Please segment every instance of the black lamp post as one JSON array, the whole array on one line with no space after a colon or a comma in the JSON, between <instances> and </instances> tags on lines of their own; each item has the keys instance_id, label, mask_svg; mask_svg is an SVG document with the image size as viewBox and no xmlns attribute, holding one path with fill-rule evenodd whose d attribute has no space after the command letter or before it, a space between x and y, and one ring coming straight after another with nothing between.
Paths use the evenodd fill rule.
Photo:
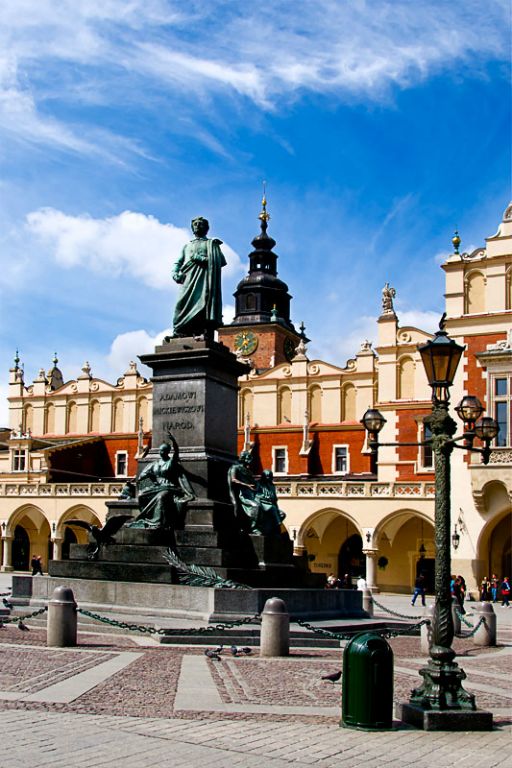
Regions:
<instances>
[{"instance_id":1,"label":"black lamp post","mask_svg":"<svg viewBox=\"0 0 512 768\"><path fill-rule=\"evenodd\" d=\"M422 420L430 428L432 437L420 443L381 443L381 445L431 445L434 456L435 478L435 586L436 596L432 628L429 663L419 671L424 682L412 692L409 705L402 706L402 718L427 729L430 719L424 715L431 712L455 713L446 727L454 730L482 728L481 720L471 726L461 713L471 713L476 711L475 697L461 687L466 675L454 660L455 654L451 646L454 635L450 586L451 571L450 544L453 538L454 549L458 545L460 537L457 531L452 535L450 529L450 456L455 447L481 453L485 464L489 463L490 443L499 431L497 423L488 417L480 418L483 409L477 397L464 397L455 410L464 421L464 435L455 438L456 424L448 413L449 393L464 348L448 337L444 328L445 314L433 339L418 347L432 391L432 412ZM376 461L378 450L378 420L373 409L369 421L366 413L362 421L370 433L367 421L374 428L369 444ZM475 436L484 441L484 449L472 447ZM492 725L492 716L488 713L482 713L488 716L485 727ZM459 440L464 440L463 445L456 445Z\"/></svg>"}]
</instances>

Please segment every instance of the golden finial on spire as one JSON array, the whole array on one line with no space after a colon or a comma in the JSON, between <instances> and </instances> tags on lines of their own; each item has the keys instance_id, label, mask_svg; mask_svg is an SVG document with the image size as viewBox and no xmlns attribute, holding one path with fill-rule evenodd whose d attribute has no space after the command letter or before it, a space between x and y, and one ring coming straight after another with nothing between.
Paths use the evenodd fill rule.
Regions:
<instances>
[{"instance_id":1,"label":"golden finial on spire","mask_svg":"<svg viewBox=\"0 0 512 768\"><path fill-rule=\"evenodd\" d=\"M262 207L262 211L258 217L262 223L262 225L266 229L267 222L269 221L270 217L266 209L267 202L266 197L266 181L263 181L263 190Z\"/></svg>"},{"instance_id":2,"label":"golden finial on spire","mask_svg":"<svg viewBox=\"0 0 512 768\"><path fill-rule=\"evenodd\" d=\"M461 241L459 234L457 230L455 230L454 236L452 239L452 243L454 247L454 253L459 256L459 248Z\"/></svg>"}]
</instances>

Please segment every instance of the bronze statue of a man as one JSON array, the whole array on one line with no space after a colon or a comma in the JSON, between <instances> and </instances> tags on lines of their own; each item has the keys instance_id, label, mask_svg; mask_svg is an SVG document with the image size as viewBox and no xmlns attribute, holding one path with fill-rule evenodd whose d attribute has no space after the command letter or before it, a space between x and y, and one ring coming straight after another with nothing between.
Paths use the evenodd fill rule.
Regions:
<instances>
[{"instance_id":1,"label":"bronze statue of a man","mask_svg":"<svg viewBox=\"0 0 512 768\"><path fill-rule=\"evenodd\" d=\"M222 240L206 238L210 223L202 217L197 217L190 223L195 238L185 245L181 255L173 267L172 278L181 285L175 307L173 322L173 337L203 336L211 338L215 329L222 325L221 269L226 265L226 260L220 248Z\"/></svg>"}]
</instances>

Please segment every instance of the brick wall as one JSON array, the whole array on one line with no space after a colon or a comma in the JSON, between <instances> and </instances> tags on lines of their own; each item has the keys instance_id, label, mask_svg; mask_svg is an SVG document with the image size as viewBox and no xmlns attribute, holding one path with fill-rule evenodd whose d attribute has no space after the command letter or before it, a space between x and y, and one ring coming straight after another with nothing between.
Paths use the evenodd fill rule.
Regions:
<instances>
[{"instance_id":1,"label":"brick wall","mask_svg":"<svg viewBox=\"0 0 512 768\"><path fill-rule=\"evenodd\" d=\"M344 430L323 430L319 428L312 428L309 435L314 442L308 458L298 455L302 446L303 436L302 430L283 429L277 428L271 431L255 431L251 433L251 438L254 442L253 454L254 458L253 469L255 473L260 473L264 469L272 467L272 447L288 447L288 471L290 475L301 474L309 474L313 475L332 474L333 445L349 445L349 473L366 473L370 471L370 464L369 455L361 453L365 439L365 432L363 428L354 425L354 429ZM243 432L239 431L237 448L242 449L244 440Z\"/></svg>"},{"instance_id":2,"label":"brick wall","mask_svg":"<svg viewBox=\"0 0 512 768\"><path fill-rule=\"evenodd\" d=\"M464 373L464 387L467 394L474 395L479 398L485 410L487 407L487 386L485 376L485 371L475 357L476 353L485 351L488 345L493 345L497 342L506 339L506 334L502 333L494 333L485 335L471 336L464 337L464 343L468 346L465 354Z\"/></svg>"},{"instance_id":3,"label":"brick wall","mask_svg":"<svg viewBox=\"0 0 512 768\"><path fill-rule=\"evenodd\" d=\"M412 408L408 409L398 410L396 442L416 442L422 435L422 431L419 430L418 426L424 416L431 412L431 408ZM423 480L432 481L432 473L426 472L427 473L416 472L416 466L419 461L421 448L417 446L406 446L402 445L397 448L398 461L400 462L397 467L397 479L403 481L421 481Z\"/></svg>"}]
</instances>

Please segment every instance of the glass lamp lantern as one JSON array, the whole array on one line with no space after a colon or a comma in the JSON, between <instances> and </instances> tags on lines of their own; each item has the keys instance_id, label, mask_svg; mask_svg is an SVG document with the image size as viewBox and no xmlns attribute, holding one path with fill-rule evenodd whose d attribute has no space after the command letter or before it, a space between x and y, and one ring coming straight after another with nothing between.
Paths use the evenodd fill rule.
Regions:
<instances>
[{"instance_id":1,"label":"glass lamp lantern","mask_svg":"<svg viewBox=\"0 0 512 768\"><path fill-rule=\"evenodd\" d=\"M424 344L417 346L422 360L429 384L432 389L432 398L434 402L449 403L449 389L452 385L459 362L465 347L458 344L450 338L444 328L444 314L440 323L440 327L433 338Z\"/></svg>"}]
</instances>

